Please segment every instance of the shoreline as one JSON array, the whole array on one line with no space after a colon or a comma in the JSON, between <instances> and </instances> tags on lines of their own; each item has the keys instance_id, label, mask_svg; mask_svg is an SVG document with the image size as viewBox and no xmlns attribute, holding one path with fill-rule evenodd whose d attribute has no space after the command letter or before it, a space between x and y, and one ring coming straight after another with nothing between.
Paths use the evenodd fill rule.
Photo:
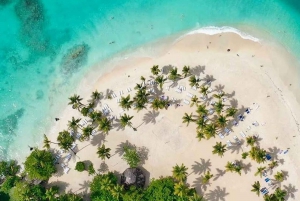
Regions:
<instances>
[{"instance_id":1,"label":"shoreline","mask_svg":"<svg viewBox=\"0 0 300 201\"><path fill-rule=\"evenodd\" d=\"M217 82L225 85L225 91L232 91L237 95L243 106L250 106L254 101L264 105L261 109L262 113L256 117L259 122L268 121L266 126L262 127L260 131L265 136L261 146L271 145L275 147L278 143L282 146L289 146L293 137L283 137L287 131L278 119L274 119L270 113L270 108L277 108L281 114L289 115L284 108L288 108L292 115L286 123L290 126L289 133L295 132L298 128L297 136L299 136L299 128L296 124L300 114L294 108L298 108L299 104L290 88L297 88L298 77L291 80L290 75L278 75L280 64L288 65L292 68L292 61L289 60L290 56L285 52L285 58L280 51L268 52L268 44L260 44L240 38L237 34L229 33L224 33L221 37L214 35L197 34L186 36L172 43L171 39L165 44L158 41L163 49L157 51L153 48L155 43L148 46L148 50L155 51L157 56L145 56L147 48L143 46L131 54L121 53L105 64L103 69L103 62L93 67L80 83L75 93L78 94L86 100L94 89L102 91L106 88L125 91L126 87L133 88L140 74L149 75L151 65L174 65L180 68L184 65L204 65L207 72L215 77ZM199 143L205 143L204 147L210 150L210 142L195 142L195 130L187 128L190 133L188 140L184 140L181 132L184 127L179 126L174 132L185 144L179 148L179 158L190 166L192 161L186 161L185 157L198 150ZM144 167L151 173L151 178L156 178L161 175L170 174L171 163L182 163L179 161L168 159L162 164L160 159L151 158L157 152L150 153ZM114 149L116 145L112 141L129 140L140 146L148 146L151 152L156 144L134 135L125 129L124 133L115 130L107 136L107 143ZM48 137L55 140L59 131L66 127L67 120L72 116L78 117L78 113L69 106L63 111L61 120L53 126ZM67 181L72 184L68 189L77 190L75 183L91 178L83 173L71 172L58 178L54 177L49 182L56 180ZM93 148L85 142L78 142L79 149L88 146L85 150L79 153L79 157L90 159L98 167L100 163ZM283 167L288 167L291 162L295 163L291 174L297 174L296 167L300 162L296 156L299 142L293 142L297 144L292 147ZM181 115L175 119L173 110L164 111L159 116L159 123L164 121L181 125ZM116 159L106 161L111 170L121 171L126 165ZM160 124L155 126L155 132L165 131L172 128ZM277 142L270 133L276 133L283 142ZM236 79L242 81L244 87L231 81L237 75ZM188 182L192 184L197 175L188 178ZM295 186L297 175L293 178L289 177ZM257 86L258 91L250 90L252 85ZM230 54L225 51L229 45L231 49ZM114 112L118 112L117 106L112 106ZM109 105L116 105L114 98ZM72 178L75 174L79 174L80 178ZM243 88L250 89L246 95ZM235 195L229 195L231 199L235 199ZM119 83L112 83L116 78ZM272 99L266 98L269 93ZM280 78L286 76L287 81ZM279 63L275 66L273 60ZM201 59L196 56L199 52ZM246 181L251 180L247 175ZM291 82L293 87L288 87ZM253 199L252 194L248 199ZM241 191L246 193L248 189ZM112 65L109 69L105 67ZM185 85L189 87L186 80ZM74 165L73 160L70 166ZM101 69L96 68L101 65ZM268 100L272 102L266 104ZM85 153L90 153L88 157ZM179 109L180 113L184 111ZM122 165L113 165L117 163Z\"/></svg>"}]
</instances>

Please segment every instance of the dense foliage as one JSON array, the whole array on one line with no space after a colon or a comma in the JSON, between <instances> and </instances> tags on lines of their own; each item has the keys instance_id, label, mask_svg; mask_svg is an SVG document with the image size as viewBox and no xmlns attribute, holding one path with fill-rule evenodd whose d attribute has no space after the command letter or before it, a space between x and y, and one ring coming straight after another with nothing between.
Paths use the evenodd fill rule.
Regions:
<instances>
[{"instance_id":1,"label":"dense foliage","mask_svg":"<svg viewBox=\"0 0 300 201\"><path fill-rule=\"evenodd\" d=\"M80 171L78 172L83 172L85 170L85 166L84 162L83 162L80 161L76 163L75 170Z\"/></svg>"}]
</instances>

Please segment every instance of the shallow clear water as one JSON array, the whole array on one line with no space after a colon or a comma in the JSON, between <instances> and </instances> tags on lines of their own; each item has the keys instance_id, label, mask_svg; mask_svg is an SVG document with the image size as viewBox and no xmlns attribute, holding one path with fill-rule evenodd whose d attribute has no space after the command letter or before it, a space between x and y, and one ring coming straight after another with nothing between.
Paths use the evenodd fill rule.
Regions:
<instances>
[{"instance_id":1,"label":"shallow clear water","mask_svg":"<svg viewBox=\"0 0 300 201\"><path fill-rule=\"evenodd\" d=\"M67 104L67 98L71 95L79 80L92 65L122 50L135 47L144 43L179 32L195 29L206 26L229 26L241 28L245 27L258 38L270 35L285 46L297 56L300 51L300 16L299 12L300 6L297 0L284 1L280 0L188 0L165 0L159 1L139 0L115 1L93 0L86 2L70 0L0 0L0 76L0 109L0 158L21 158L29 152L28 145L34 146L41 141L42 134L47 132L47 128L54 121L53 117ZM262 31L262 35L248 28L252 27Z\"/></svg>"}]
</instances>

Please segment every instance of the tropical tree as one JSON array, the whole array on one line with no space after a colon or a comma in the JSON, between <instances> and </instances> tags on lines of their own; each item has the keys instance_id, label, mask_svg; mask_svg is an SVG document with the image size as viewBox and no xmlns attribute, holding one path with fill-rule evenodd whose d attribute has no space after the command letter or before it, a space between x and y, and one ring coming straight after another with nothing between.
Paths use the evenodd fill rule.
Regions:
<instances>
[{"instance_id":1,"label":"tropical tree","mask_svg":"<svg viewBox=\"0 0 300 201\"><path fill-rule=\"evenodd\" d=\"M224 129L226 126L228 121L225 116L221 115L219 115L216 121L217 126L222 129Z\"/></svg>"},{"instance_id":2,"label":"tropical tree","mask_svg":"<svg viewBox=\"0 0 300 201\"><path fill-rule=\"evenodd\" d=\"M201 130L201 133L204 128L205 130L206 124L204 118L200 117L196 120L197 128Z\"/></svg>"},{"instance_id":3,"label":"tropical tree","mask_svg":"<svg viewBox=\"0 0 300 201\"><path fill-rule=\"evenodd\" d=\"M91 125L87 125L89 126L83 128L82 130L82 134L80 138L81 141L86 140L88 140L90 136L91 136L94 129Z\"/></svg>"},{"instance_id":4,"label":"tropical tree","mask_svg":"<svg viewBox=\"0 0 300 201\"><path fill-rule=\"evenodd\" d=\"M99 131L101 131L105 133L106 135L112 128L111 121L109 121L107 117L104 117L99 120L101 121L98 121L99 127Z\"/></svg>"},{"instance_id":5,"label":"tropical tree","mask_svg":"<svg viewBox=\"0 0 300 201\"><path fill-rule=\"evenodd\" d=\"M40 198L43 198L45 194L45 188L41 185L36 185L29 183L26 181L20 181L16 183L15 187L12 188L9 193L10 200L19 201L32 201L30 200L38 201L43 200Z\"/></svg>"},{"instance_id":6,"label":"tropical tree","mask_svg":"<svg viewBox=\"0 0 300 201\"><path fill-rule=\"evenodd\" d=\"M274 176L275 180L281 182L284 180L284 175L282 171L281 172L277 172Z\"/></svg>"},{"instance_id":7,"label":"tropical tree","mask_svg":"<svg viewBox=\"0 0 300 201\"><path fill-rule=\"evenodd\" d=\"M280 188L276 188L275 193L274 191L274 195L278 201L284 201L287 194L287 191L285 190L281 190Z\"/></svg>"},{"instance_id":8,"label":"tropical tree","mask_svg":"<svg viewBox=\"0 0 300 201\"><path fill-rule=\"evenodd\" d=\"M83 198L79 195L72 193L68 193L66 194L60 195L58 199L60 200L58 201L83 201Z\"/></svg>"},{"instance_id":9,"label":"tropical tree","mask_svg":"<svg viewBox=\"0 0 300 201\"><path fill-rule=\"evenodd\" d=\"M185 181L187 177L188 173L187 172L188 168L183 164L180 166L176 164L173 168L172 172L173 176L173 178L174 178L179 181Z\"/></svg>"},{"instance_id":10,"label":"tropical tree","mask_svg":"<svg viewBox=\"0 0 300 201\"><path fill-rule=\"evenodd\" d=\"M103 95L100 91L99 93L96 89L96 91L92 92L91 99L92 97L92 102L95 103L100 100Z\"/></svg>"},{"instance_id":11,"label":"tropical tree","mask_svg":"<svg viewBox=\"0 0 300 201\"><path fill-rule=\"evenodd\" d=\"M235 167L233 163L231 162L227 162L226 166L225 167L227 172L233 172L235 169Z\"/></svg>"},{"instance_id":12,"label":"tropical tree","mask_svg":"<svg viewBox=\"0 0 300 201\"><path fill-rule=\"evenodd\" d=\"M254 146L250 148L252 149L248 152L250 157L252 160L256 160L256 158L260 149L258 147Z\"/></svg>"},{"instance_id":13,"label":"tropical tree","mask_svg":"<svg viewBox=\"0 0 300 201\"><path fill-rule=\"evenodd\" d=\"M175 68L174 68L170 70L168 78L172 81L174 82L178 80L179 79L181 75L177 73L179 72L177 72L178 70L176 66Z\"/></svg>"},{"instance_id":14,"label":"tropical tree","mask_svg":"<svg viewBox=\"0 0 300 201\"><path fill-rule=\"evenodd\" d=\"M76 131L79 127L80 126L79 123L81 120L80 118L76 119L75 119L73 116L71 121L68 121L68 128L74 130L72 131Z\"/></svg>"},{"instance_id":15,"label":"tropical tree","mask_svg":"<svg viewBox=\"0 0 300 201\"><path fill-rule=\"evenodd\" d=\"M155 76L159 74L160 70L158 65L154 65L151 69L151 73Z\"/></svg>"},{"instance_id":16,"label":"tropical tree","mask_svg":"<svg viewBox=\"0 0 300 201\"><path fill-rule=\"evenodd\" d=\"M133 128L134 131L135 130L137 129L132 127L132 123L131 120L133 117L134 116L130 116L125 113L120 117L120 123L123 128L125 128L127 126L131 128Z\"/></svg>"},{"instance_id":17,"label":"tropical tree","mask_svg":"<svg viewBox=\"0 0 300 201\"><path fill-rule=\"evenodd\" d=\"M142 82L142 84L146 85L145 84L146 78L142 76L140 78Z\"/></svg>"},{"instance_id":18,"label":"tropical tree","mask_svg":"<svg viewBox=\"0 0 300 201\"><path fill-rule=\"evenodd\" d=\"M225 93L223 92L216 94L212 94L214 95L212 96L220 101L222 98L223 96L224 98Z\"/></svg>"},{"instance_id":19,"label":"tropical tree","mask_svg":"<svg viewBox=\"0 0 300 201\"><path fill-rule=\"evenodd\" d=\"M252 148L254 146L257 140L256 139L254 136L247 136L246 139L246 143L248 147L249 144Z\"/></svg>"},{"instance_id":20,"label":"tropical tree","mask_svg":"<svg viewBox=\"0 0 300 201\"><path fill-rule=\"evenodd\" d=\"M231 107L227 109L226 112L226 117L235 117L233 116L237 113L237 109L232 107Z\"/></svg>"},{"instance_id":21,"label":"tropical tree","mask_svg":"<svg viewBox=\"0 0 300 201\"><path fill-rule=\"evenodd\" d=\"M131 107L134 101L131 101L130 99L130 95L126 96L128 97L121 97L120 104L119 102L120 108L121 106L124 110L125 109L129 110Z\"/></svg>"},{"instance_id":22,"label":"tropical tree","mask_svg":"<svg viewBox=\"0 0 300 201\"><path fill-rule=\"evenodd\" d=\"M205 139L205 135L201 130L197 130L197 136L196 136L200 142L202 139Z\"/></svg>"},{"instance_id":23,"label":"tropical tree","mask_svg":"<svg viewBox=\"0 0 300 201\"><path fill-rule=\"evenodd\" d=\"M188 66L184 66L182 70L182 75L184 75L184 78L191 74L190 69L190 67Z\"/></svg>"},{"instance_id":24,"label":"tropical tree","mask_svg":"<svg viewBox=\"0 0 300 201\"><path fill-rule=\"evenodd\" d=\"M200 92L205 98L207 96L209 87L201 86L200 88Z\"/></svg>"},{"instance_id":25,"label":"tropical tree","mask_svg":"<svg viewBox=\"0 0 300 201\"><path fill-rule=\"evenodd\" d=\"M243 152L242 155L242 159L246 159L249 154L248 152Z\"/></svg>"},{"instance_id":26,"label":"tropical tree","mask_svg":"<svg viewBox=\"0 0 300 201\"><path fill-rule=\"evenodd\" d=\"M256 172L255 175L255 176L259 175L261 178L264 171L265 171L266 167L258 167Z\"/></svg>"},{"instance_id":27,"label":"tropical tree","mask_svg":"<svg viewBox=\"0 0 300 201\"><path fill-rule=\"evenodd\" d=\"M199 101L200 102L197 96L193 96L191 99L191 102L190 107L192 107L194 105L198 106Z\"/></svg>"},{"instance_id":28,"label":"tropical tree","mask_svg":"<svg viewBox=\"0 0 300 201\"><path fill-rule=\"evenodd\" d=\"M163 85L167 79L163 77L165 76L161 75L159 77L158 75L155 79L156 82L158 83L161 90L163 89Z\"/></svg>"},{"instance_id":29,"label":"tropical tree","mask_svg":"<svg viewBox=\"0 0 300 201\"><path fill-rule=\"evenodd\" d=\"M195 120L192 118L193 116L192 112L189 116L187 113L185 113L182 119L183 119L183 123L187 123L187 127L188 126L190 122L194 122Z\"/></svg>"},{"instance_id":30,"label":"tropical tree","mask_svg":"<svg viewBox=\"0 0 300 201\"><path fill-rule=\"evenodd\" d=\"M213 154L217 154L217 155L222 157L224 154L226 150L226 145L223 145L222 142L216 142L216 145L213 146L213 150L212 152Z\"/></svg>"},{"instance_id":31,"label":"tropical tree","mask_svg":"<svg viewBox=\"0 0 300 201\"><path fill-rule=\"evenodd\" d=\"M56 198L59 192L59 187L57 186L53 186L48 189L46 189L45 198L50 201L54 201L58 200Z\"/></svg>"},{"instance_id":32,"label":"tropical tree","mask_svg":"<svg viewBox=\"0 0 300 201\"><path fill-rule=\"evenodd\" d=\"M99 121L100 121L103 116L103 113L100 111L94 111L92 112L91 112L88 114L90 118L92 121L92 123Z\"/></svg>"},{"instance_id":33,"label":"tropical tree","mask_svg":"<svg viewBox=\"0 0 300 201\"><path fill-rule=\"evenodd\" d=\"M80 96L76 94L72 95L74 96L69 97L70 103L69 101L68 105L72 105L72 108L75 109L80 109L80 108L82 105L81 101L84 99L80 98Z\"/></svg>"},{"instance_id":34,"label":"tropical tree","mask_svg":"<svg viewBox=\"0 0 300 201\"><path fill-rule=\"evenodd\" d=\"M206 107L203 103L202 105L198 105L197 108L196 112L202 117L203 116L207 115L208 111L206 108Z\"/></svg>"},{"instance_id":35,"label":"tropical tree","mask_svg":"<svg viewBox=\"0 0 300 201\"><path fill-rule=\"evenodd\" d=\"M97 151L98 157L102 159L103 160L105 160L105 158L109 159L111 157L110 153L111 149L110 148L106 148L104 144L103 143L101 147L98 147Z\"/></svg>"},{"instance_id":36,"label":"tropical tree","mask_svg":"<svg viewBox=\"0 0 300 201\"><path fill-rule=\"evenodd\" d=\"M195 75L191 75L193 76L190 76L189 81L189 85L192 87L196 86L194 87L198 88L199 86L200 79L199 81L198 77L197 79Z\"/></svg>"},{"instance_id":37,"label":"tropical tree","mask_svg":"<svg viewBox=\"0 0 300 201\"><path fill-rule=\"evenodd\" d=\"M256 162L260 164L260 163L264 163L266 160L266 150L262 149L259 149L256 156Z\"/></svg>"},{"instance_id":38,"label":"tropical tree","mask_svg":"<svg viewBox=\"0 0 300 201\"><path fill-rule=\"evenodd\" d=\"M277 165L278 167L278 161L272 161L272 162L268 164L269 169L272 169L276 167Z\"/></svg>"},{"instance_id":39,"label":"tropical tree","mask_svg":"<svg viewBox=\"0 0 300 201\"><path fill-rule=\"evenodd\" d=\"M215 109L218 115L220 115L225 105L223 104L221 100L217 102L216 102L214 106Z\"/></svg>"},{"instance_id":40,"label":"tropical tree","mask_svg":"<svg viewBox=\"0 0 300 201\"><path fill-rule=\"evenodd\" d=\"M261 188L260 183L259 181L255 181L255 182L252 186L252 190L250 191L255 192L259 197L260 193L260 186Z\"/></svg>"},{"instance_id":41,"label":"tropical tree","mask_svg":"<svg viewBox=\"0 0 300 201\"><path fill-rule=\"evenodd\" d=\"M162 109L166 106L164 104L160 99L156 98L155 98L152 103L151 106L152 109L155 110Z\"/></svg>"},{"instance_id":42,"label":"tropical tree","mask_svg":"<svg viewBox=\"0 0 300 201\"><path fill-rule=\"evenodd\" d=\"M124 150L124 154L122 158L123 159L124 159L131 168L137 167L141 160L139 155L135 147L124 146L123 148Z\"/></svg>"},{"instance_id":43,"label":"tropical tree","mask_svg":"<svg viewBox=\"0 0 300 201\"><path fill-rule=\"evenodd\" d=\"M71 149L72 146L74 141L75 141L73 137L72 137L68 131L64 130L65 131L59 132L59 134L57 138L58 144L60 148L64 150L68 150Z\"/></svg>"},{"instance_id":44,"label":"tropical tree","mask_svg":"<svg viewBox=\"0 0 300 201\"><path fill-rule=\"evenodd\" d=\"M204 201L204 200L203 196L198 195L197 192L195 192L192 194L193 195L189 197L189 201Z\"/></svg>"},{"instance_id":45,"label":"tropical tree","mask_svg":"<svg viewBox=\"0 0 300 201\"><path fill-rule=\"evenodd\" d=\"M52 174L56 172L56 168L53 162L54 160L52 153L46 150L42 150L34 149L31 153L26 159L25 164L24 162L25 167L25 171L30 179L42 180L46 180L50 178Z\"/></svg>"},{"instance_id":46,"label":"tropical tree","mask_svg":"<svg viewBox=\"0 0 300 201\"><path fill-rule=\"evenodd\" d=\"M176 195L182 198L183 197L187 196L188 192L189 192L189 188L181 181L177 183L175 183L174 188L174 195Z\"/></svg>"},{"instance_id":47,"label":"tropical tree","mask_svg":"<svg viewBox=\"0 0 300 201\"><path fill-rule=\"evenodd\" d=\"M124 191L124 187L121 185L117 184L116 186L115 184L111 190L112 196L118 200L120 199Z\"/></svg>"},{"instance_id":48,"label":"tropical tree","mask_svg":"<svg viewBox=\"0 0 300 201\"><path fill-rule=\"evenodd\" d=\"M216 133L216 128L215 124L207 124L205 128L204 129L204 134L206 135L206 139L210 139L211 137L215 137Z\"/></svg>"},{"instance_id":49,"label":"tropical tree","mask_svg":"<svg viewBox=\"0 0 300 201\"><path fill-rule=\"evenodd\" d=\"M90 112L90 108L88 107L82 107L80 111L82 115L86 117L86 115L87 117Z\"/></svg>"},{"instance_id":50,"label":"tropical tree","mask_svg":"<svg viewBox=\"0 0 300 201\"><path fill-rule=\"evenodd\" d=\"M133 88L136 90L140 90L144 89L143 85L138 83L135 84L137 85Z\"/></svg>"},{"instance_id":51,"label":"tropical tree","mask_svg":"<svg viewBox=\"0 0 300 201\"><path fill-rule=\"evenodd\" d=\"M50 145L51 143L55 144L59 144L54 142L53 142L49 140L45 134L44 133L44 138L43 143L44 143L43 147L47 149L50 149Z\"/></svg>"},{"instance_id":52,"label":"tropical tree","mask_svg":"<svg viewBox=\"0 0 300 201\"><path fill-rule=\"evenodd\" d=\"M202 178L202 183L205 184L209 183L210 180L213 176L214 175L209 172L211 171L207 171Z\"/></svg>"},{"instance_id":53,"label":"tropical tree","mask_svg":"<svg viewBox=\"0 0 300 201\"><path fill-rule=\"evenodd\" d=\"M136 112L142 111L140 110L146 109L146 104L143 102L139 101L135 103L135 105L134 109L138 111Z\"/></svg>"}]
</instances>

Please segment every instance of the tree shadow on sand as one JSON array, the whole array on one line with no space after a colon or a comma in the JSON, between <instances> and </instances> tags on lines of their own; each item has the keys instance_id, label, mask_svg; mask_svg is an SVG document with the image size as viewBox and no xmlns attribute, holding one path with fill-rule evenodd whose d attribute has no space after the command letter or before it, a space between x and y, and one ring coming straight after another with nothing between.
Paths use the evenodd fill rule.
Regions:
<instances>
[{"instance_id":1,"label":"tree shadow on sand","mask_svg":"<svg viewBox=\"0 0 300 201\"><path fill-rule=\"evenodd\" d=\"M231 151L231 153L235 153L235 151L238 155L240 152L244 152L243 151L242 145L244 141L242 140L244 139L240 139L241 143L239 144L235 142L232 142L232 146L228 147L228 151L229 149Z\"/></svg>"},{"instance_id":2,"label":"tree shadow on sand","mask_svg":"<svg viewBox=\"0 0 300 201\"><path fill-rule=\"evenodd\" d=\"M149 159L148 158L149 149L143 146L144 147L138 147L137 150L138 154L140 157L140 165L146 164L145 163L145 161Z\"/></svg>"},{"instance_id":3,"label":"tree shadow on sand","mask_svg":"<svg viewBox=\"0 0 300 201\"><path fill-rule=\"evenodd\" d=\"M118 119L116 119L114 124L112 126L114 129L115 127L117 131L122 130L122 131L125 130L125 126L124 128L121 124L121 121Z\"/></svg>"},{"instance_id":4,"label":"tree shadow on sand","mask_svg":"<svg viewBox=\"0 0 300 201\"><path fill-rule=\"evenodd\" d=\"M230 100L229 100L231 107L237 108L238 106L238 100L233 98Z\"/></svg>"},{"instance_id":5,"label":"tree shadow on sand","mask_svg":"<svg viewBox=\"0 0 300 201\"><path fill-rule=\"evenodd\" d=\"M229 98L231 98L235 96L235 91L234 91L230 93L226 93L226 96ZM230 103L232 106L231 102Z\"/></svg>"},{"instance_id":6,"label":"tree shadow on sand","mask_svg":"<svg viewBox=\"0 0 300 201\"><path fill-rule=\"evenodd\" d=\"M205 66L201 66L199 65L197 66L196 66L190 69L191 74L198 76L199 76L202 74L200 73L205 74Z\"/></svg>"},{"instance_id":7,"label":"tree shadow on sand","mask_svg":"<svg viewBox=\"0 0 300 201\"><path fill-rule=\"evenodd\" d=\"M218 168L216 168L217 172L217 174L215 174L213 181L215 181L221 177L225 175L226 171L227 170L222 170Z\"/></svg>"},{"instance_id":8,"label":"tree shadow on sand","mask_svg":"<svg viewBox=\"0 0 300 201\"><path fill-rule=\"evenodd\" d=\"M156 119L159 115L160 113L157 111L153 110L151 111L147 111L149 112L145 114L143 118L143 120L145 123L146 124L151 123L155 124L156 123Z\"/></svg>"},{"instance_id":9,"label":"tree shadow on sand","mask_svg":"<svg viewBox=\"0 0 300 201\"><path fill-rule=\"evenodd\" d=\"M241 160L241 165L245 174L248 174L246 173L251 172L252 163L251 165L250 161L248 164L244 164Z\"/></svg>"},{"instance_id":10,"label":"tree shadow on sand","mask_svg":"<svg viewBox=\"0 0 300 201\"><path fill-rule=\"evenodd\" d=\"M104 93L104 98L106 99L110 99L108 98L112 97L113 91L110 89L106 89L106 91Z\"/></svg>"},{"instance_id":11,"label":"tree shadow on sand","mask_svg":"<svg viewBox=\"0 0 300 201\"><path fill-rule=\"evenodd\" d=\"M115 153L119 155L120 156L122 156L124 153L124 147L127 146L130 148L136 147L127 140L125 141L127 142L121 142L117 147Z\"/></svg>"},{"instance_id":12,"label":"tree shadow on sand","mask_svg":"<svg viewBox=\"0 0 300 201\"><path fill-rule=\"evenodd\" d=\"M194 187L199 194L203 195L204 193L204 191L206 191L208 186L212 185L209 183L203 184L202 182L202 178L204 177L200 177L196 178L193 182L192 187Z\"/></svg>"},{"instance_id":13,"label":"tree shadow on sand","mask_svg":"<svg viewBox=\"0 0 300 201\"><path fill-rule=\"evenodd\" d=\"M288 186L284 185L283 184L283 188L286 192L287 190L287 194L285 198L286 198L287 201L290 197L291 198L294 199L295 197L295 193L299 190L297 189L296 188L296 187L290 184Z\"/></svg>"},{"instance_id":14,"label":"tree shadow on sand","mask_svg":"<svg viewBox=\"0 0 300 201\"><path fill-rule=\"evenodd\" d=\"M207 193L205 197L206 197L207 200L212 201L225 201L225 197L230 194L226 192L226 188L222 188L222 190L218 185L215 190L210 190L209 193Z\"/></svg>"},{"instance_id":15,"label":"tree shadow on sand","mask_svg":"<svg viewBox=\"0 0 300 201\"><path fill-rule=\"evenodd\" d=\"M104 139L106 138L106 134L102 133L101 133L99 134L98 134L92 137L91 144L94 146L99 146L107 141Z\"/></svg>"},{"instance_id":16,"label":"tree shadow on sand","mask_svg":"<svg viewBox=\"0 0 300 201\"><path fill-rule=\"evenodd\" d=\"M219 92L223 92L225 87L225 85L222 85L220 84L215 86L215 90L213 91Z\"/></svg>"},{"instance_id":17,"label":"tree shadow on sand","mask_svg":"<svg viewBox=\"0 0 300 201\"><path fill-rule=\"evenodd\" d=\"M57 186L59 187L59 191L61 192L65 192L66 189L69 185L70 184L62 181L55 181L50 183L49 182L48 187Z\"/></svg>"},{"instance_id":18,"label":"tree shadow on sand","mask_svg":"<svg viewBox=\"0 0 300 201\"><path fill-rule=\"evenodd\" d=\"M89 190L90 184L92 182L88 181L85 181L81 184L79 184L80 188L76 191L81 191L82 193L86 195L88 192L88 188Z\"/></svg>"},{"instance_id":19,"label":"tree shadow on sand","mask_svg":"<svg viewBox=\"0 0 300 201\"><path fill-rule=\"evenodd\" d=\"M192 166L193 173L192 171L192 173L198 174L198 175L203 173L207 171L210 171L211 169L210 167L212 166L209 158L207 161L204 159L200 158L200 162L195 161L195 162Z\"/></svg>"},{"instance_id":20,"label":"tree shadow on sand","mask_svg":"<svg viewBox=\"0 0 300 201\"><path fill-rule=\"evenodd\" d=\"M268 148L268 152L267 150L268 154L270 154L271 156L274 160L278 160L278 152L281 150L279 148L274 146L273 148Z\"/></svg>"},{"instance_id":21,"label":"tree shadow on sand","mask_svg":"<svg viewBox=\"0 0 300 201\"><path fill-rule=\"evenodd\" d=\"M163 66L162 69L162 74L166 75L169 74L170 70L171 70L175 67L171 65L165 65L167 66Z\"/></svg>"},{"instance_id":22,"label":"tree shadow on sand","mask_svg":"<svg viewBox=\"0 0 300 201\"><path fill-rule=\"evenodd\" d=\"M104 161L100 164L99 169L97 169L99 173L104 173L108 171L109 171L109 167L108 166L105 162L106 161Z\"/></svg>"}]
</instances>

